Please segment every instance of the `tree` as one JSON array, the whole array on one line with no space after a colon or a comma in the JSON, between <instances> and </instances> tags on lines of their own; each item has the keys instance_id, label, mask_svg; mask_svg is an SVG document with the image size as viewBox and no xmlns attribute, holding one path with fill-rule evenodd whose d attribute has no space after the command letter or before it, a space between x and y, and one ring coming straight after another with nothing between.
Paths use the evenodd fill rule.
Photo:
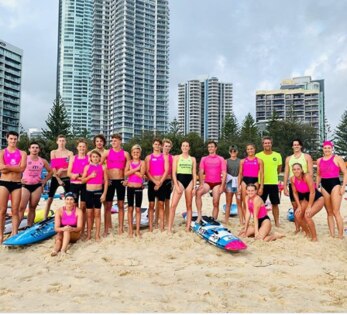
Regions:
<instances>
[{"instance_id":1,"label":"tree","mask_svg":"<svg viewBox=\"0 0 347 315\"><path fill-rule=\"evenodd\" d=\"M42 133L44 138L55 142L57 136L61 134L66 136L70 136L70 125L65 107L62 99L59 95L53 102L53 106L46 122L48 129L42 129Z\"/></svg>"},{"instance_id":2,"label":"tree","mask_svg":"<svg viewBox=\"0 0 347 315\"><path fill-rule=\"evenodd\" d=\"M259 150L261 142L260 132L256 124L254 119L250 113L248 113L245 118L241 126L240 131L239 152L241 157L244 152L245 148L248 143L254 143Z\"/></svg>"},{"instance_id":3,"label":"tree","mask_svg":"<svg viewBox=\"0 0 347 315\"><path fill-rule=\"evenodd\" d=\"M335 130L335 135L333 139L334 141L335 150L337 154L342 156L346 161L347 159L347 109L343 114L340 121Z\"/></svg>"},{"instance_id":4,"label":"tree","mask_svg":"<svg viewBox=\"0 0 347 315\"><path fill-rule=\"evenodd\" d=\"M170 154L175 155L180 153L180 145L182 141L183 134L181 130L181 127L177 119L175 117L174 119L169 125L169 132L163 136L165 137L163 138L167 138L171 140L172 142L172 148L170 152Z\"/></svg>"},{"instance_id":5,"label":"tree","mask_svg":"<svg viewBox=\"0 0 347 315\"><path fill-rule=\"evenodd\" d=\"M233 112L226 114L224 122L221 133L221 137L220 140L225 141L229 141L231 137L232 139L233 137L233 141L237 141L237 140L239 136L239 128L237 120Z\"/></svg>"}]
</instances>

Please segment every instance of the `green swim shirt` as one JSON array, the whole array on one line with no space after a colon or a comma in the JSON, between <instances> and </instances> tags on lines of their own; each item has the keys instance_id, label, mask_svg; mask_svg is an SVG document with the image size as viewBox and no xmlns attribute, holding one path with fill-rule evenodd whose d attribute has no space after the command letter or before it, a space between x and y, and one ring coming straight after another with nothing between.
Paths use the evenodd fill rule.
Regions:
<instances>
[{"instance_id":1,"label":"green swim shirt","mask_svg":"<svg viewBox=\"0 0 347 315\"><path fill-rule=\"evenodd\" d=\"M260 158L263 162L264 166L264 184L271 185L277 185L278 183L278 174L277 170L279 165L282 165L282 158L280 154L274 151L272 151L272 153L268 155L266 154L263 151L256 154L256 157Z\"/></svg>"}]
</instances>

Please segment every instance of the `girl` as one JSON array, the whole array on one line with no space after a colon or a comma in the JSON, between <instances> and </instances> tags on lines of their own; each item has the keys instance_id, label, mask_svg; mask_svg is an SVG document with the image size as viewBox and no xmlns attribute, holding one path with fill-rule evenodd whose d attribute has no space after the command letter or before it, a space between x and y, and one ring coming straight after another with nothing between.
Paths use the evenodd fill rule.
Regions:
<instances>
[{"instance_id":1,"label":"girl","mask_svg":"<svg viewBox=\"0 0 347 315\"><path fill-rule=\"evenodd\" d=\"M136 214L136 236L140 237L141 209L142 200L143 196L143 179L145 172L145 163L140 159L142 148L137 144L131 147L131 154L132 160L127 161L125 169L125 176L128 177L127 184L128 213L128 229L129 237L133 237L133 214L134 200L135 198Z\"/></svg>"},{"instance_id":2,"label":"girl","mask_svg":"<svg viewBox=\"0 0 347 315\"><path fill-rule=\"evenodd\" d=\"M91 240L91 232L95 221L96 230L95 234L95 238L98 242L100 240L101 220L101 203L105 201L108 187L108 179L107 175L106 166L104 166L100 163L101 159L101 155L98 151L94 150L90 154L90 163L84 169L82 177L82 183L86 183L86 196L87 218L87 240Z\"/></svg>"},{"instance_id":3,"label":"girl","mask_svg":"<svg viewBox=\"0 0 347 315\"><path fill-rule=\"evenodd\" d=\"M66 253L69 242L76 242L80 237L83 221L83 214L81 209L77 208L74 202L74 197L73 193L69 192L65 194L65 205L57 210L55 214L55 230L57 233L55 240L55 244L51 256L56 256L60 250L62 253Z\"/></svg>"},{"instance_id":4,"label":"girl","mask_svg":"<svg viewBox=\"0 0 347 315\"><path fill-rule=\"evenodd\" d=\"M174 184L174 190L170 209L169 218L168 232L172 234L172 228L174 220L175 212L179 201L184 191L185 193L187 216L186 227L186 231L189 232L192 218L192 199L195 193L196 177L197 179L196 170L196 158L189 156L190 145L188 141L183 141L181 145L182 155L176 155L173 160L172 177Z\"/></svg>"},{"instance_id":5,"label":"girl","mask_svg":"<svg viewBox=\"0 0 347 315\"><path fill-rule=\"evenodd\" d=\"M293 175L290 179L293 193L294 199L296 203L297 207L295 211L295 216L300 226L302 226L307 236L310 235L312 241L317 241L317 237L316 232L314 221L312 219L313 216L321 210L324 205L324 199L322 195L315 187L315 185L311 175L307 173L304 173L301 163L295 163L292 167Z\"/></svg>"},{"instance_id":6,"label":"girl","mask_svg":"<svg viewBox=\"0 0 347 315\"><path fill-rule=\"evenodd\" d=\"M255 236L255 239L267 241L273 241L279 238L285 236L278 234L271 234L271 222L269 217L268 217L266 208L264 203L261 197L257 193L257 184L248 184L246 189L247 195L245 199L246 207L246 213L245 220L246 220L244 228L240 231L239 236L248 237ZM250 226L249 223L251 215L253 216L254 220L254 226Z\"/></svg>"},{"instance_id":7,"label":"girl","mask_svg":"<svg viewBox=\"0 0 347 315\"><path fill-rule=\"evenodd\" d=\"M343 237L343 220L340 211L340 209L342 198L345 192L345 187L347 183L347 175L346 166L342 158L333 154L333 143L330 141L323 141L323 157L317 160L317 174L316 183L318 188L321 183L321 191L323 195L327 216L329 231L331 237L335 237L335 221L336 221L338 232L338 236L341 240ZM341 171L343 174L343 183L341 184L339 177Z\"/></svg>"},{"instance_id":8,"label":"girl","mask_svg":"<svg viewBox=\"0 0 347 315\"><path fill-rule=\"evenodd\" d=\"M256 149L254 144L247 144L246 149L247 157L241 160L240 165L238 180L238 193L241 197L242 208L241 206L242 212L240 218L240 223L243 224L245 223L245 219L246 209L247 206L245 201L247 192L246 191L247 185L251 184L255 184L257 188L259 196L262 194L264 179L264 168L263 161L255 156Z\"/></svg>"}]
</instances>

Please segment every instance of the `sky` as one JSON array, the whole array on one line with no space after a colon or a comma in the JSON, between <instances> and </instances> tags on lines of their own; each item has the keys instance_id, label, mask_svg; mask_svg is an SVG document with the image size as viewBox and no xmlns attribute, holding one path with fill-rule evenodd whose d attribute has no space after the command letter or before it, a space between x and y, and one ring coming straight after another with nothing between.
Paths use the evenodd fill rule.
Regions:
<instances>
[{"instance_id":1,"label":"sky","mask_svg":"<svg viewBox=\"0 0 347 315\"><path fill-rule=\"evenodd\" d=\"M170 65L169 118L171 122L177 113L178 84L190 80L208 76L217 77L220 81L233 83L233 110L240 124L248 112L255 116L255 90L270 89L279 89L281 80L297 76L307 75L315 79L325 79L325 104L328 123L334 128L340 121L342 113L347 109L345 91L347 87L347 1L325 0L293 0L289 1L271 0L169 0L170 10ZM58 23L58 0L0 0L0 39L24 50L22 92L21 123L25 129L33 127L44 127L55 97Z\"/></svg>"}]
</instances>

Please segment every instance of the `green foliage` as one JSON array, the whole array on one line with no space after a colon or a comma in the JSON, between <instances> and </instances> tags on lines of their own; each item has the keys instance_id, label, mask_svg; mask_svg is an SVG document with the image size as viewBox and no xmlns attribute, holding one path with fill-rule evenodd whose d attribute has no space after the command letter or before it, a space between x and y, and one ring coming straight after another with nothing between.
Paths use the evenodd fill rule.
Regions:
<instances>
[{"instance_id":1,"label":"green foliage","mask_svg":"<svg viewBox=\"0 0 347 315\"><path fill-rule=\"evenodd\" d=\"M261 139L260 132L253 117L250 113L248 113L245 118L241 126L240 131L240 139L238 143L235 143L238 145L239 149L239 157L244 157L246 156L245 151L246 145L250 143L253 143L256 147L259 152L261 148Z\"/></svg>"},{"instance_id":2,"label":"green foliage","mask_svg":"<svg viewBox=\"0 0 347 315\"><path fill-rule=\"evenodd\" d=\"M342 157L346 160L347 160L347 109L343 114L340 121L335 130L335 137L333 138L334 142L334 146L336 153Z\"/></svg>"},{"instance_id":3,"label":"green foliage","mask_svg":"<svg viewBox=\"0 0 347 315\"><path fill-rule=\"evenodd\" d=\"M222 128L220 141L229 141L231 137L232 138L235 139L232 141L236 142L235 141L237 142L239 135L239 128L237 120L237 119L232 111L231 113L227 113L224 121L223 128Z\"/></svg>"},{"instance_id":4,"label":"green foliage","mask_svg":"<svg viewBox=\"0 0 347 315\"><path fill-rule=\"evenodd\" d=\"M19 142L18 140L17 146L19 149L27 152L27 150L29 146L30 141L29 140L28 134L21 129L20 133Z\"/></svg>"},{"instance_id":5,"label":"green foliage","mask_svg":"<svg viewBox=\"0 0 347 315\"><path fill-rule=\"evenodd\" d=\"M46 122L48 129L42 129L42 133L44 138L52 141L56 141L57 136L61 134L67 137L71 136L70 135L70 125L65 107L62 99L59 95L53 102L53 106Z\"/></svg>"}]
</instances>

